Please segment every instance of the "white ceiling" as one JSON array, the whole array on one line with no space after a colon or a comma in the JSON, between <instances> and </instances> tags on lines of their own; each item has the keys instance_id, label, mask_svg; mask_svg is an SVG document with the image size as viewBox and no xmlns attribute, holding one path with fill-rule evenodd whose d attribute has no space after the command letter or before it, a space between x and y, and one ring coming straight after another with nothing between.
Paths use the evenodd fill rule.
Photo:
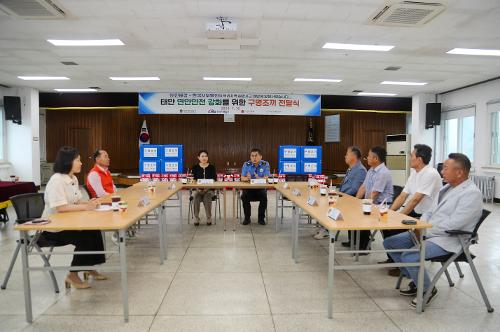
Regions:
<instances>
[{"instance_id":1,"label":"white ceiling","mask_svg":"<svg viewBox=\"0 0 500 332\"><path fill-rule=\"evenodd\" d=\"M366 23L369 17L383 4L383 0L308 1L266 0L187 1L177 0L56 0L72 17L61 20L23 20L0 14L0 84L35 87L43 91L50 91L54 88L81 88L98 85L105 92L174 91L293 92L350 95L356 89L372 92L394 92L401 96L409 96L421 92L441 92L494 77L500 75L500 57L457 56L444 53L455 47L500 49L500 0L449 0L445 11L426 25L414 28L374 26ZM195 38L204 38L205 23L215 21L216 16L226 16L237 23L242 38L259 38L261 44L256 47L244 47L240 50L209 50L204 46L190 46L188 40ZM107 39L120 38L127 45L110 47L56 47L48 43L45 39ZM326 42L396 45L391 52L362 52L327 50L320 48ZM18 75L40 75L69 76L71 81L28 82L17 79ZM160 76L161 81L124 83L109 80L108 76ZM253 77L253 82L224 82L202 81L203 76L232 76ZM342 83L293 83L294 77L339 78ZM425 86L388 86L378 84L384 80L419 81L430 82ZM388 66L402 66L401 70L394 72L383 70ZM60 61L76 61L80 66L64 66Z\"/></svg>"}]
</instances>

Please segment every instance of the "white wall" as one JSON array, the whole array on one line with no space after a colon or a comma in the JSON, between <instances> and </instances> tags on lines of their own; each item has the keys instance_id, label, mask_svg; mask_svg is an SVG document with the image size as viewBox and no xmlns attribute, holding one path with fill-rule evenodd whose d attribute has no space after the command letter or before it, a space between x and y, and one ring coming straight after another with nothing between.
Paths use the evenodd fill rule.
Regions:
<instances>
[{"instance_id":1,"label":"white wall","mask_svg":"<svg viewBox=\"0 0 500 332\"><path fill-rule=\"evenodd\" d=\"M443 110L469 105L474 104L476 107L475 130L474 153L474 161L473 165L475 174L484 175L492 175L496 176L496 193L495 197L500 197L500 168L495 169L489 168L490 164L491 136L489 115L487 112L487 102L493 100L500 98L500 79L438 96L438 102L441 102Z\"/></svg>"},{"instance_id":2,"label":"white wall","mask_svg":"<svg viewBox=\"0 0 500 332\"><path fill-rule=\"evenodd\" d=\"M7 137L6 158L11 167L8 171L4 169L0 176L4 179L5 173L14 174L20 177L21 181L33 181L36 185L40 185L40 158L39 135L39 95L38 90L30 88L19 87L13 88L0 88L0 100L4 95L13 96L19 96L21 99L21 110L22 124L20 125L7 121L5 128Z\"/></svg>"}]
</instances>

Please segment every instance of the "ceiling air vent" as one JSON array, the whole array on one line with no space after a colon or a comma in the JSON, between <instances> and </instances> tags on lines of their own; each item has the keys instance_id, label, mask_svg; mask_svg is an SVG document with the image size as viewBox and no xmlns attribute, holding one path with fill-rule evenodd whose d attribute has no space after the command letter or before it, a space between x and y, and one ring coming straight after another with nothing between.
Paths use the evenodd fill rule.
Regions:
<instances>
[{"instance_id":1,"label":"ceiling air vent","mask_svg":"<svg viewBox=\"0 0 500 332\"><path fill-rule=\"evenodd\" d=\"M424 25L441 13L446 7L443 3L435 2L403 1L389 1L370 18L370 23L378 25L395 26L404 26L411 27Z\"/></svg>"},{"instance_id":2,"label":"ceiling air vent","mask_svg":"<svg viewBox=\"0 0 500 332\"><path fill-rule=\"evenodd\" d=\"M66 14L54 1L50 0L0 0L0 10L11 16L18 18L29 19L51 19L62 18L66 16Z\"/></svg>"}]
</instances>

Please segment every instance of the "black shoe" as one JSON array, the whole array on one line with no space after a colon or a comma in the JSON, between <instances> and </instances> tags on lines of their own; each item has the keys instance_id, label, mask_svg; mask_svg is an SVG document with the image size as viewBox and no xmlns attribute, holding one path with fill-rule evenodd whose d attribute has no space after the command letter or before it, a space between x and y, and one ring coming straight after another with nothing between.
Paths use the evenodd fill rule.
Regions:
<instances>
[{"instance_id":1,"label":"black shoe","mask_svg":"<svg viewBox=\"0 0 500 332\"><path fill-rule=\"evenodd\" d=\"M400 295L405 296L415 296L417 293L417 288L413 281L411 282L410 282L407 288L403 290L404 289L400 289Z\"/></svg>"},{"instance_id":2,"label":"black shoe","mask_svg":"<svg viewBox=\"0 0 500 332\"><path fill-rule=\"evenodd\" d=\"M199 226L200 224L200 222L199 221L195 221L194 224L194 226Z\"/></svg>"},{"instance_id":3,"label":"black shoe","mask_svg":"<svg viewBox=\"0 0 500 332\"><path fill-rule=\"evenodd\" d=\"M266 225L265 219L259 219L258 222L260 225Z\"/></svg>"},{"instance_id":4,"label":"black shoe","mask_svg":"<svg viewBox=\"0 0 500 332\"><path fill-rule=\"evenodd\" d=\"M392 259L388 258L387 260L378 262L377 264L383 264L394 263Z\"/></svg>"},{"instance_id":5,"label":"black shoe","mask_svg":"<svg viewBox=\"0 0 500 332\"><path fill-rule=\"evenodd\" d=\"M350 245L351 247L350 241L346 241L348 242L343 242L340 244L344 247L346 247L350 248Z\"/></svg>"},{"instance_id":6,"label":"black shoe","mask_svg":"<svg viewBox=\"0 0 500 332\"><path fill-rule=\"evenodd\" d=\"M390 276L395 277L399 277L401 275L401 271L400 269L396 267L397 268L393 268L389 269L388 274Z\"/></svg>"},{"instance_id":7,"label":"black shoe","mask_svg":"<svg viewBox=\"0 0 500 332\"><path fill-rule=\"evenodd\" d=\"M245 225L251 224L249 223L251 222L250 218L245 218L242 224Z\"/></svg>"},{"instance_id":8,"label":"black shoe","mask_svg":"<svg viewBox=\"0 0 500 332\"><path fill-rule=\"evenodd\" d=\"M434 287L429 298L426 303L426 305L430 304L435 297L437 296L437 289L438 288ZM417 299L416 297L411 301L410 306L415 307L416 307L417 303ZM424 295L425 297L425 293L426 293L425 291Z\"/></svg>"}]
</instances>

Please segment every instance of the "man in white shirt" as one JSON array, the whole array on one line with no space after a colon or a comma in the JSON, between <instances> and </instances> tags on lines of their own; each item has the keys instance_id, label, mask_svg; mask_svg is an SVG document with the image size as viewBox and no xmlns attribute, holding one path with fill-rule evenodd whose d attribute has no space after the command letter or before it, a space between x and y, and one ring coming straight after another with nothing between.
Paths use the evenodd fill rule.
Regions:
<instances>
[{"instance_id":1,"label":"man in white shirt","mask_svg":"<svg viewBox=\"0 0 500 332\"><path fill-rule=\"evenodd\" d=\"M429 165L432 155L432 148L423 144L416 144L411 154L410 164L411 168L411 173L402 192L395 200L391 206L391 210L398 211L403 214L416 218L420 218L422 214L433 209L436 205L439 192L442 187L442 180L437 170ZM404 230L384 230L382 232L384 239L391 236L404 232ZM389 269L389 275L395 276L399 276L399 268ZM392 260L389 256L388 260L380 263L392 263Z\"/></svg>"}]
</instances>

